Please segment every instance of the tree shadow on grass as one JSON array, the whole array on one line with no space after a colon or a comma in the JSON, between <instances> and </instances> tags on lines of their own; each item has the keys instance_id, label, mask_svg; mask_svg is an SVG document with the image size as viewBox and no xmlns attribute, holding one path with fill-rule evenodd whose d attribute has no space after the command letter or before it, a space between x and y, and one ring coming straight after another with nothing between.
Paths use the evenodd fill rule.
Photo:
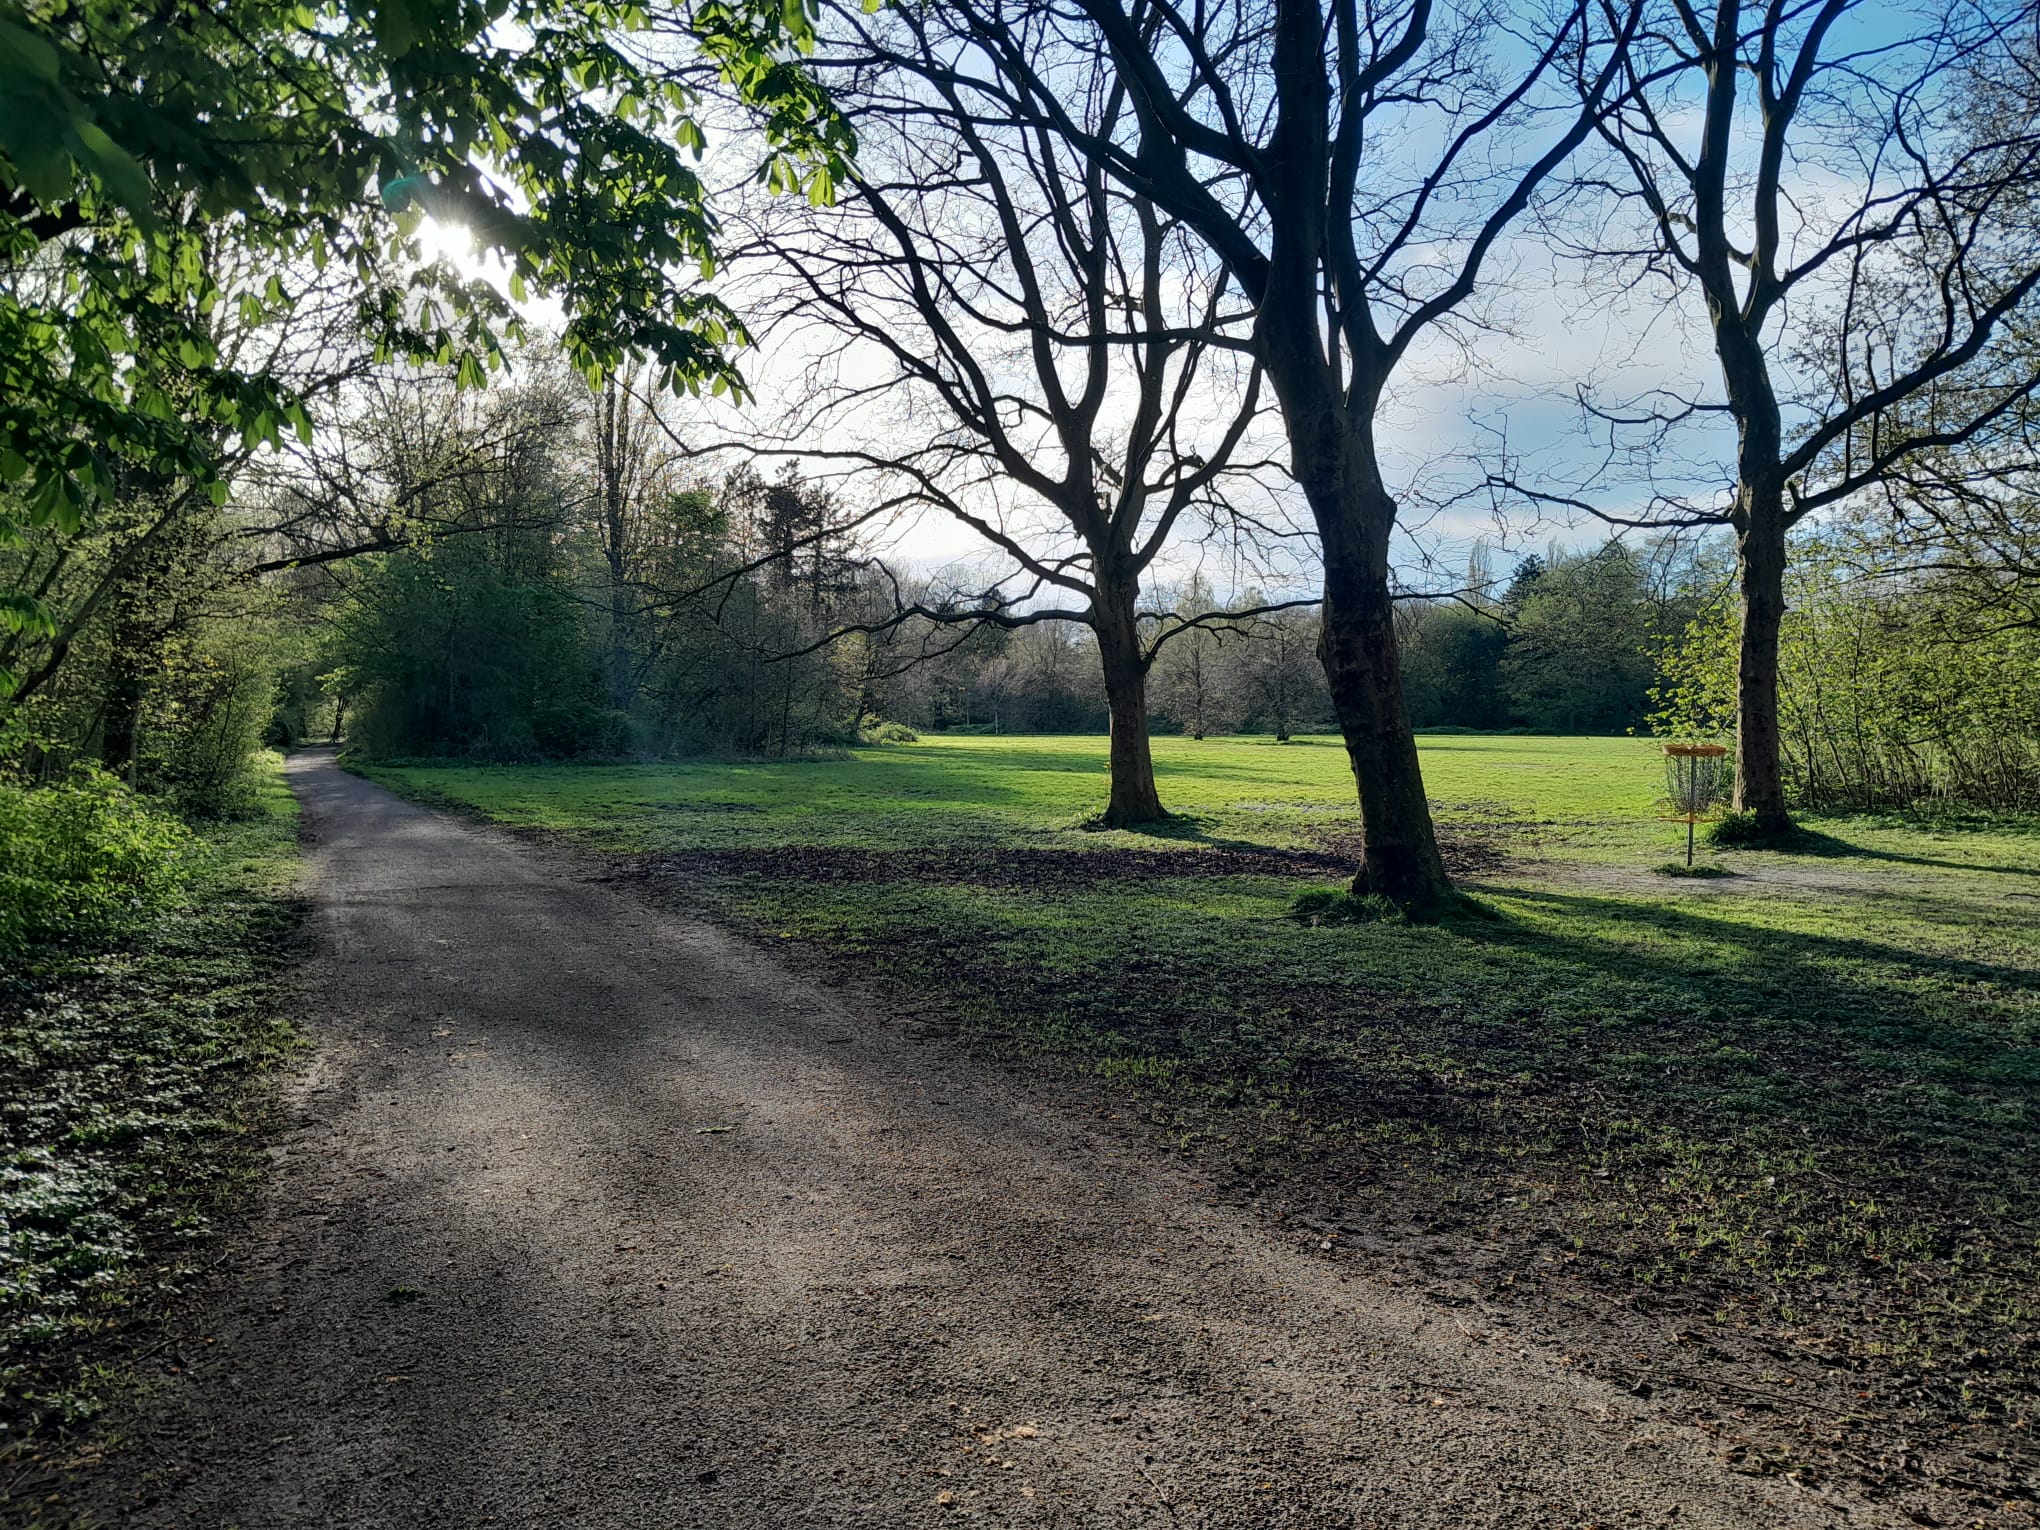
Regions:
<instances>
[{"instance_id":1,"label":"tree shadow on grass","mask_svg":"<svg viewBox=\"0 0 2040 1530\"><path fill-rule=\"evenodd\" d=\"M2040 867L2005 865L1916 855L1864 846L1818 830L1795 828L1789 837L1772 848L1787 853L1827 859L1864 859L1959 871L2004 874L2040 880Z\"/></svg>"},{"instance_id":2,"label":"tree shadow on grass","mask_svg":"<svg viewBox=\"0 0 2040 1530\"><path fill-rule=\"evenodd\" d=\"M1206 815L1194 813L1171 813L1162 819L1112 828L1103 822L1102 815L1085 820L1083 828L1101 832L1120 832L1158 841L1259 854L1282 853L1263 842L1232 835L1212 833L1217 821Z\"/></svg>"},{"instance_id":3,"label":"tree shadow on grass","mask_svg":"<svg viewBox=\"0 0 2040 1530\"><path fill-rule=\"evenodd\" d=\"M1943 954L1852 935L1824 935L1756 927L1724 916L1722 903L1710 902L1702 912L1557 891L1510 889L1507 896L1560 918L1561 929L1541 928L1518 918L1454 922L1454 932L1488 947L1503 947L1585 977L1656 989L1721 1031L1720 1040L1745 1040L1761 1053L1789 1051L1794 1068L1830 1074L1838 1067L1886 1078L1909 1076L1889 1066L1896 1057L1916 1059L1921 1081L2030 1090L2040 1085L2040 1042L2026 1026L2004 1026L2003 1007L2040 993L2040 969ZM1642 949L1621 939L1622 927L1649 926L1674 942ZM1923 995L1917 986L1923 976L1946 986ZM2001 990L1998 1004L1978 988Z\"/></svg>"}]
</instances>

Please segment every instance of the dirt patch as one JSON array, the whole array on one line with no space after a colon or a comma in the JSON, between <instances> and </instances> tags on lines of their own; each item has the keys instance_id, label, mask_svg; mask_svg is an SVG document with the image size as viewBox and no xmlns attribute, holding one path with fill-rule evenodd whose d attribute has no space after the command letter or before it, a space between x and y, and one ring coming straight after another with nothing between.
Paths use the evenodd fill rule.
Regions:
<instances>
[{"instance_id":1,"label":"dirt patch","mask_svg":"<svg viewBox=\"0 0 2040 1530\"><path fill-rule=\"evenodd\" d=\"M1104 882L1260 876L1318 880L1351 878L1359 853L1358 838L1326 840L1324 848L1295 850L1202 846L1173 850L1110 848L1079 850L980 847L886 850L804 846L727 849L688 849L615 859L618 874L662 883L713 880L754 875L824 885L942 884L980 887L1076 890ZM1499 836L1469 834L1441 840L1441 851L1453 876L1464 877L1494 871L1507 859Z\"/></svg>"}]
</instances>

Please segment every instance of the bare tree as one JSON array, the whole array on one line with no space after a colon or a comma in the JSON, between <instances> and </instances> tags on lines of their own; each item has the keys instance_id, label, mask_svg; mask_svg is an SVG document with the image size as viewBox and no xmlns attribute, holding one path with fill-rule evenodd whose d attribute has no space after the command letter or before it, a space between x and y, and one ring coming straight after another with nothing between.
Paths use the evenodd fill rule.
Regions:
<instances>
[{"instance_id":1,"label":"bare tree","mask_svg":"<svg viewBox=\"0 0 2040 1530\"><path fill-rule=\"evenodd\" d=\"M635 698L637 678L633 661L638 616L633 544L642 527L641 501L656 488L660 465L656 448L655 413L638 367L630 375L605 374L597 390L592 417L592 441L595 476L595 523L604 560L608 606L608 636L605 657L605 680L613 707L627 708Z\"/></svg>"},{"instance_id":2,"label":"bare tree","mask_svg":"<svg viewBox=\"0 0 2040 1530\"><path fill-rule=\"evenodd\" d=\"M1439 903L1448 893L1400 684L1390 566L1399 513L1380 434L1381 413L1414 355L1474 319L1499 244L1553 175L1592 132L1639 10L1578 3L1521 28L1489 5L1448 13L1427 0L1364 7L1358 0L1205 0L1189 8L1158 0L952 0L981 49L954 67L983 72L1013 118L1064 144L1190 229L1222 263L1254 312L1249 338L1281 406L1293 470L1317 525L1326 585L1319 650L1355 776L1363 821L1363 856L1354 885L1414 907ZM1131 112L1103 125L1072 111L1073 82L1108 66ZM1571 88L1577 78L1591 82L1584 105Z\"/></svg>"},{"instance_id":3,"label":"bare tree","mask_svg":"<svg viewBox=\"0 0 2040 1530\"><path fill-rule=\"evenodd\" d=\"M976 49L939 8L900 8L871 18L848 6L823 23L824 46L811 63L860 136L857 165L837 204L794 219L769 206L736 262L754 329L811 357L806 395L783 429L789 453L879 486L872 492L908 513L932 507L975 532L1011 571L987 587L940 602L901 602L894 617L1015 627L1068 620L1095 632L1110 715L1110 826L1164 818L1148 742L1147 681L1159 645L1211 614L1142 612L1141 583L1190 516L1211 524L1237 509L1233 496L1273 465L1250 461L1251 430L1263 407L1259 370L1232 331L1245 311L1229 273L1148 196L1120 184L1058 137L1018 121L958 65ZM1132 119L1129 84L1096 62L1063 104L1087 132L1114 139Z\"/></svg>"},{"instance_id":4,"label":"bare tree","mask_svg":"<svg viewBox=\"0 0 2040 1530\"><path fill-rule=\"evenodd\" d=\"M1735 803L1770 834L1789 828L1778 727L1779 649L1789 531L1811 515L1890 487L1990 433L2017 413L2040 385L2035 361L1990 366L2008 323L2033 301L2040 274L2031 228L2016 215L2040 174L2040 125L2031 109L1977 119L1978 79L2031 66L2036 8L1978 0L1913 14L1878 0L1663 1L1648 35L1629 52L1620 107L1602 123L1618 205L1637 214L1633 237L1596 243L1595 252L1665 281L1711 337L1719 384L1624 405L1589 404L1618 452L1655 457L1682 427L1726 418L1736 434L1727 502L1664 492L1634 516L1611 515L1578 496L1561 496L1625 525L1727 523L1736 534L1740 599Z\"/></svg>"}]
</instances>

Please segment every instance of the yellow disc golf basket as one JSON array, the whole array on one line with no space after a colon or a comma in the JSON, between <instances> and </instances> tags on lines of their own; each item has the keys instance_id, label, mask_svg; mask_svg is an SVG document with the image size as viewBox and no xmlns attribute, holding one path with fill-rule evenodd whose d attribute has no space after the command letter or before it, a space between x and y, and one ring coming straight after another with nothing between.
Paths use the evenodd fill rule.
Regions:
<instances>
[{"instance_id":1,"label":"yellow disc golf basket","mask_svg":"<svg viewBox=\"0 0 2040 1530\"><path fill-rule=\"evenodd\" d=\"M1716 743L1677 743L1664 746L1667 795L1674 821L1683 821L1686 826L1686 866L1693 866L1695 825L1716 815L1721 804L1726 800L1732 775L1727 746Z\"/></svg>"}]
</instances>

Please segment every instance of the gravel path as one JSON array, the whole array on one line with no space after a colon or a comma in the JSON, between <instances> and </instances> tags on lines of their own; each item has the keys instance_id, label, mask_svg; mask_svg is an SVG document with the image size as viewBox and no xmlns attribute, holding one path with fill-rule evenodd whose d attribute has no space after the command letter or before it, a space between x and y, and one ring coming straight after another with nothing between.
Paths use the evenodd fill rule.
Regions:
<instances>
[{"instance_id":1,"label":"gravel path","mask_svg":"<svg viewBox=\"0 0 2040 1530\"><path fill-rule=\"evenodd\" d=\"M292 1100L261 1207L233 1250L186 1375L158 1396L98 1510L116 1523L171 1527L889 1527L984 1522L1094 1527L1788 1526L1886 1523L1790 1485L1731 1474L1697 1436L1509 1336L1372 1281L1355 1263L1283 1246L1179 1170L938 1042L929 1044L730 937L572 876L508 839L405 804L310 753L290 764L311 837L315 952L306 1020L317 1056Z\"/></svg>"}]
</instances>

